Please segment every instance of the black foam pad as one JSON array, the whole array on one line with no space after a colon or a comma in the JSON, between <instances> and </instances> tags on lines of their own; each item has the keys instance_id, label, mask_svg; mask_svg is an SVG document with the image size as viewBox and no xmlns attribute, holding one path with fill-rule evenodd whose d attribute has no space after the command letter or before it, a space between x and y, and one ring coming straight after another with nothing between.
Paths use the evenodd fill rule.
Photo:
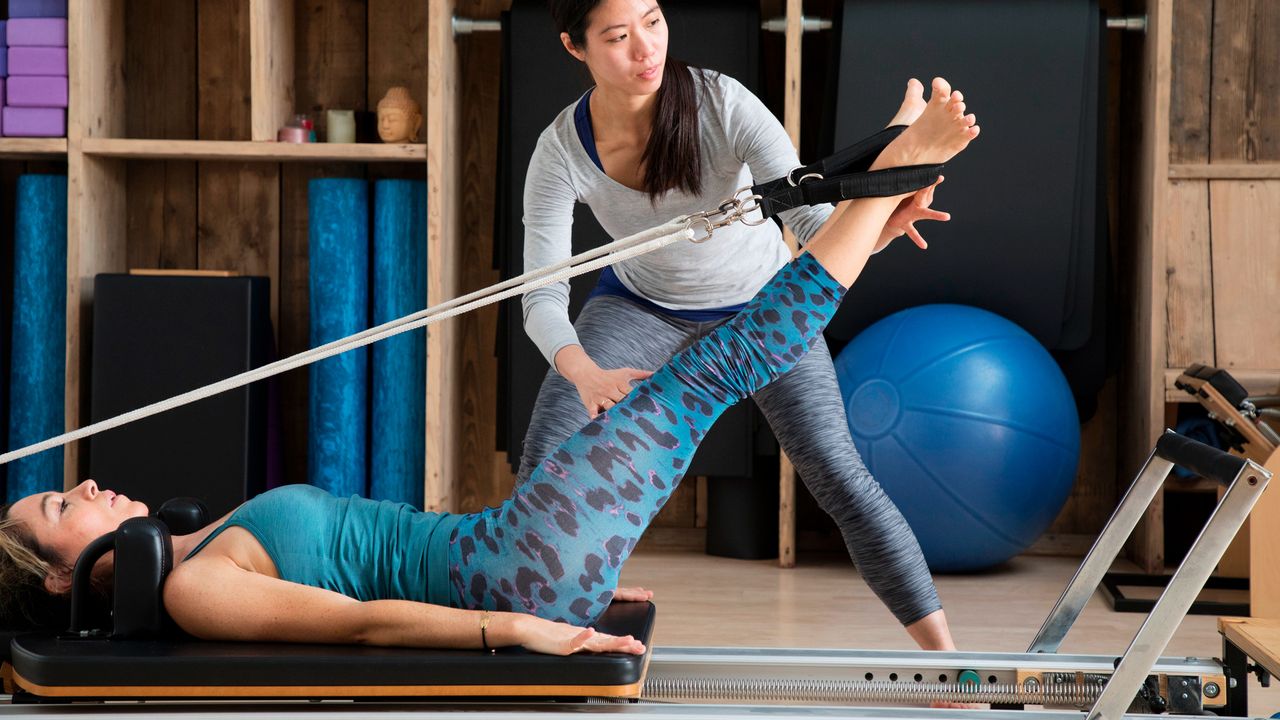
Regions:
<instances>
[{"instance_id":1,"label":"black foam pad","mask_svg":"<svg viewBox=\"0 0 1280 720\"><path fill-rule=\"evenodd\" d=\"M114 595L113 629L112 637L118 639L139 639L159 637L163 630L166 617L163 605L163 584L173 565L172 546L168 528L158 518L145 517L130 519L121 524L115 534L113 589Z\"/></svg>"},{"instance_id":2,"label":"black foam pad","mask_svg":"<svg viewBox=\"0 0 1280 720\"><path fill-rule=\"evenodd\" d=\"M201 696L198 687L263 687L262 696L270 696L270 686L327 686L340 696L343 688L394 688L398 686L545 686L553 696L555 687L628 686L641 682L648 655L590 654L555 657L533 653L517 648L504 648L492 654L478 650L436 650L337 645L207 642L191 640L118 640L61 638L49 635L24 635L12 641L12 661L15 672L28 683L51 688L108 688L114 686L146 687L153 689L141 696L166 695ZM655 611L652 603L614 603L594 626L600 631L617 635L631 635L650 645Z\"/></svg>"},{"instance_id":3,"label":"black foam pad","mask_svg":"<svg viewBox=\"0 0 1280 720\"><path fill-rule=\"evenodd\" d=\"M588 71L564 51L544 0L515 0L503 19L504 58L500 105L500 138L495 230L495 261L504 279L523 274L523 189L528 163L540 134L565 107L569 106L591 86ZM662 4L670 29L669 56L731 75L753 92L759 87L759 5L727 0L706 1L674 0ZM501 307L497 345L499 363L498 446L507 451L513 469L517 468L535 399L549 365L523 330L519 302L512 300ZM745 402L728 411L706 437L686 474L746 477L751 474L758 410ZM571 250L576 254L612 241L585 204L575 206ZM597 272L575 278L571 284L570 317L576 317L598 277Z\"/></svg>"},{"instance_id":4,"label":"black foam pad","mask_svg":"<svg viewBox=\"0 0 1280 720\"><path fill-rule=\"evenodd\" d=\"M165 502L153 515L162 521L171 533L178 535L183 535L198 531L210 523L208 510L204 503L194 498L174 498Z\"/></svg>"},{"instance_id":5,"label":"black foam pad","mask_svg":"<svg viewBox=\"0 0 1280 720\"><path fill-rule=\"evenodd\" d=\"M268 278L165 277L106 274L96 277L92 354L91 415L95 422L266 364L272 353ZM89 469L99 484L155 507L168 498L184 494L201 500L217 518L264 488L266 479L267 393L266 383L256 383L100 434L91 440Z\"/></svg>"}]
</instances>

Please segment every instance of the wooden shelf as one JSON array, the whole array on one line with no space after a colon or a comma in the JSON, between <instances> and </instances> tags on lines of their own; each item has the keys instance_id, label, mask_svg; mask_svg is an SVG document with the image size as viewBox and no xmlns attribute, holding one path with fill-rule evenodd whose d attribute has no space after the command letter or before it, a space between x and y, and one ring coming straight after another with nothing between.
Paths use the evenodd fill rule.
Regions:
<instances>
[{"instance_id":1,"label":"wooden shelf","mask_svg":"<svg viewBox=\"0 0 1280 720\"><path fill-rule=\"evenodd\" d=\"M1219 180L1280 179L1280 163L1271 162L1267 163L1224 163L1202 164L1170 164L1169 169L1169 178L1180 180Z\"/></svg>"},{"instance_id":2,"label":"wooden shelf","mask_svg":"<svg viewBox=\"0 0 1280 720\"><path fill-rule=\"evenodd\" d=\"M426 144L402 144L388 145L367 143L359 144L312 143L298 144L269 142L84 138L82 145L84 153L90 156L148 159L255 161L270 162L310 162L333 161L368 162L426 162Z\"/></svg>"},{"instance_id":3,"label":"wooden shelf","mask_svg":"<svg viewBox=\"0 0 1280 720\"><path fill-rule=\"evenodd\" d=\"M1252 395L1275 394L1280 391L1280 369L1263 369L1259 370L1232 368L1227 368L1233 377ZM1175 387L1175 381L1186 368L1165 368L1165 401L1173 403L1195 402L1191 396Z\"/></svg>"},{"instance_id":4,"label":"wooden shelf","mask_svg":"<svg viewBox=\"0 0 1280 720\"><path fill-rule=\"evenodd\" d=\"M65 157L68 147L67 138L0 138L0 159L54 159L60 156Z\"/></svg>"}]
</instances>

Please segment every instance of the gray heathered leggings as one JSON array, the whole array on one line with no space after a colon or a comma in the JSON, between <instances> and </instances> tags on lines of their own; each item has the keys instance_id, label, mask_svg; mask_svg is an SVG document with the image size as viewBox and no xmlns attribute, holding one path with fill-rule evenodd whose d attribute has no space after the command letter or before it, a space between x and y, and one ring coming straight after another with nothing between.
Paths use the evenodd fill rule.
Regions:
<instances>
[{"instance_id":1,"label":"gray heathered leggings","mask_svg":"<svg viewBox=\"0 0 1280 720\"><path fill-rule=\"evenodd\" d=\"M866 469L851 439L832 361L824 340L820 342L788 373L753 396L783 448L820 506L836 521L851 556L867 583L901 623L907 625L942 607L917 540L902 515ZM668 316L614 296L599 296L588 301L574 325L585 352L604 369L628 367L656 371L677 352L725 321L698 323ZM522 484L544 458L589 421L575 387L553 370L549 370L539 392L524 445L517 485Z\"/></svg>"}]
</instances>

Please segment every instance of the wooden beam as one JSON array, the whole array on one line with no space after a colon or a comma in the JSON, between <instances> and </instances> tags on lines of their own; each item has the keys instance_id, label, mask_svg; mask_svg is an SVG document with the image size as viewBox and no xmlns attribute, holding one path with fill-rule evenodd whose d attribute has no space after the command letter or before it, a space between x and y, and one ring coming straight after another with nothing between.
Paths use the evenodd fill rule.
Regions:
<instances>
[{"instance_id":1,"label":"wooden beam","mask_svg":"<svg viewBox=\"0 0 1280 720\"><path fill-rule=\"evenodd\" d=\"M294 0L250 0L249 7L251 81L251 139L255 141L275 141L278 129L287 123L294 113L295 103L293 79L295 51L294 34Z\"/></svg>"},{"instance_id":2,"label":"wooden beam","mask_svg":"<svg viewBox=\"0 0 1280 720\"><path fill-rule=\"evenodd\" d=\"M91 328L93 279L98 273L124 271L126 247L125 168L123 162L87 157L81 149L85 138L117 136L125 131L124 54L124 0L73 0L69 5L70 102L67 139L68 195L66 344L64 423L68 431L88 423L88 389L89 356L86 351ZM87 470L80 465L84 456L78 443L64 446L64 484L68 489L76 484Z\"/></svg>"}]
</instances>

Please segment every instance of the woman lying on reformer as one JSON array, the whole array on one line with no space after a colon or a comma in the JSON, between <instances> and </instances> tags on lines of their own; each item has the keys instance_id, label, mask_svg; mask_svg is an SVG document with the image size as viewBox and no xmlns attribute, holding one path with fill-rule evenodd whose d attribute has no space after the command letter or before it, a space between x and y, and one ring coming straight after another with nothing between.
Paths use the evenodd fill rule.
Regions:
<instances>
[{"instance_id":1,"label":"woman lying on reformer","mask_svg":"<svg viewBox=\"0 0 1280 720\"><path fill-rule=\"evenodd\" d=\"M647 591L617 588L620 570L652 518L675 490L701 439L723 411L792 368L816 341L868 259L889 216L905 201L928 207L935 184L912 193L845 201L797 259L782 268L736 317L685 350L563 444L501 505L471 514L426 514L406 505L332 496L308 485L285 486L260 495L199 532L171 538L176 563L163 588L164 608L183 630L202 639L366 644L444 648L522 646L537 653L568 654L583 651L642 653L645 647L634 638L611 636L583 627L598 618L613 600L647 600ZM69 591L74 561L91 542L148 509L88 480L70 491L25 496L0 512L0 580L8 592L26 582L58 595ZM943 79L934 79L930 101L905 104L897 119L910 126L884 147L870 170L945 163L980 134L975 118ZM107 577L111 567L105 557L94 570Z\"/></svg>"}]
</instances>

